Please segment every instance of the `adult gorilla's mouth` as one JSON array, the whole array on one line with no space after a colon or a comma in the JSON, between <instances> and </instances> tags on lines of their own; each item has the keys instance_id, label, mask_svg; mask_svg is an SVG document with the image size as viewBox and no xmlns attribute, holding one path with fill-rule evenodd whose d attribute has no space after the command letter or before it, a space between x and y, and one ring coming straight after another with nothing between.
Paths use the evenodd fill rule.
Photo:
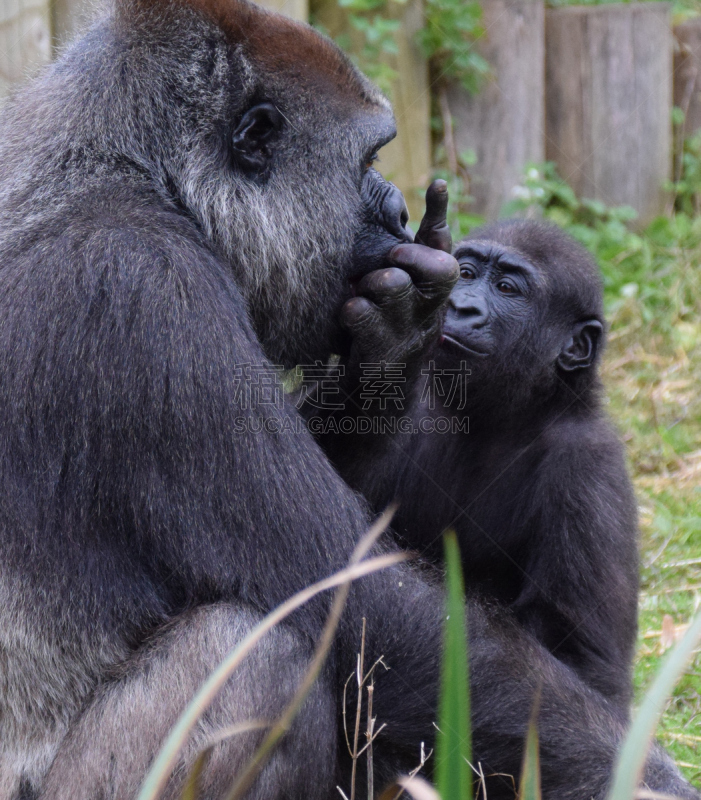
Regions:
<instances>
[{"instance_id":1,"label":"adult gorilla's mouth","mask_svg":"<svg viewBox=\"0 0 701 800\"><path fill-rule=\"evenodd\" d=\"M478 357L485 358L489 356L487 352L473 348L445 333L443 333L440 338L439 345L442 349L454 350L455 349Z\"/></svg>"}]
</instances>

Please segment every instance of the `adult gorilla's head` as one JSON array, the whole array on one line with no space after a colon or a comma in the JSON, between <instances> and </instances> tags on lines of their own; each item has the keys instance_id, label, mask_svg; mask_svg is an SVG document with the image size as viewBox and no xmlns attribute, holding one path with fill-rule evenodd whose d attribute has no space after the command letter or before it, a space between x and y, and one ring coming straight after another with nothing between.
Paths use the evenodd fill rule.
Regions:
<instances>
[{"instance_id":1,"label":"adult gorilla's head","mask_svg":"<svg viewBox=\"0 0 701 800\"><path fill-rule=\"evenodd\" d=\"M371 166L378 149L396 134L390 103L359 73L335 45L305 25L289 21L242 0L122 0L114 35L132 39L122 69L139 71L142 81L129 109L102 104L120 119L98 121L101 135L123 130L125 111L145 147L133 157L161 175L164 190L193 215L216 248L226 256L247 299L255 329L270 359L288 364L325 356L335 343L337 310L349 295L349 281L373 268L394 244L407 240L405 203L397 189L381 179ZM172 83L186 71L189 85L180 91ZM351 258L355 242L362 245L363 257Z\"/></svg>"},{"instance_id":2,"label":"adult gorilla's head","mask_svg":"<svg viewBox=\"0 0 701 800\"><path fill-rule=\"evenodd\" d=\"M469 371L468 403L503 407L507 404L533 407L545 400L552 409L555 396L568 404L596 387L596 364L603 345L604 323L601 279L596 264L584 248L554 225L524 220L510 220L495 223L478 229L458 244L454 254L460 265L460 278L450 295L441 344L437 352L438 363L465 361Z\"/></svg>"}]
</instances>

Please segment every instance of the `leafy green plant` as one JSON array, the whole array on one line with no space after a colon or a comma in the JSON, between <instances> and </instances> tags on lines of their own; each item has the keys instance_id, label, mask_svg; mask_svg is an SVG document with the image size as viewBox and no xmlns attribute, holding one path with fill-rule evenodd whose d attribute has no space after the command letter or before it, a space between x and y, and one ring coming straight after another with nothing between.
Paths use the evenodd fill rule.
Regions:
<instances>
[{"instance_id":1,"label":"leafy green plant","mask_svg":"<svg viewBox=\"0 0 701 800\"><path fill-rule=\"evenodd\" d=\"M432 82L444 82L449 79L459 81L468 91L477 92L490 66L474 49L473 44L484 32L482 25L482 9L478 0L426 0L424 7L424 24L416 35L416 40L430 62ZM387 56L398 56L396 36L401 24L392 5L404 5L408 0L336 0L338 7L346 13L350 30L335 36L336 42L365 73L386 93L391 96L392 84L398 77L398 73L388 62ZM311 7L311 22L324 33L329 33L320 21L324 4L321 0L313 1Z\"/></svg>"},{"instance_id":2,"label":"leafy green plant","mask_svg":"<svg viewBox=\"0 0 701 800\"><path fill-rule=\"evenodd\" d=\"M458 80L469 92L476 93L490 69L488 62L476 52L473 45L484 33L482 22L482 9L479 2L459 0L425 0L425 26L417 33L417 39L424 53L430 61L432 82L444 82L448 79Z\"/></svg>"},{"instance_id":3,"label":"leafy green plant","mask_svg":"<svg viewBox=\"0 0 701 800\"><path fill-rule=\"evenodd\" d=\"M701 131L683 141L682 152L676 157L678 162L676 166L677 179L667 184L666 189L672 193L675 210L690 215L698 215L701 211Z\"/></svg>"},{"instance_id":4,"label":"leafy green plant","mask_svg":"<svg viewBox=\"0 0 701 800\"><path fill-rule=\"evenodd\" d=\"M398 78L398 72L387 63L386 55L397 56L398 50L395 35L400 26L400 21L387 16L388 0L338 0L339 6L348 12L350 25L358 35L354 41L352 35L342 35L337 38L338 44L351 55L361 69L387 94L391 94L392 83ZM407 0L390 0L402 6Z\"/></svg>"}]
</instances>

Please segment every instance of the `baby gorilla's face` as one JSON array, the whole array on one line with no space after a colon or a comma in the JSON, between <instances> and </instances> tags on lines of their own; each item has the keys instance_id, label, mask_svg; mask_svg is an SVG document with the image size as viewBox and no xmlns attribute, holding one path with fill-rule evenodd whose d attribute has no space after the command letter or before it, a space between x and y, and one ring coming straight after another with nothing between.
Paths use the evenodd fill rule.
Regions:
<instances>
[{"instance_id":1,"label":"baby gorilla's face","mask_svg":"<svg viewBox=\"0 0 701 800\"><path fill-rule=\"evenodd\" d=\"M559 286L559 264L550 271L541 267L539 263L514 245L479 237L460 243L454 252L460 268L460 277L449 298L440 343L435 352L436 365L443 369L460 370L469 386L468 393L476 403L501 404L518 394L518 402L531 403L537 395L547 396L564 373L589 368L594 362L602 325L595 319L580 319Z\"/></svg>"},{"instance_id":2,"label":"baby gorilla's face","mask_svg":"<svg viewBox=\"0 0 701 800\"><path fill-rule=\"evenodd\" d=\"M472 369L482 372L488 360L490 373L494 371L496 362L504 360L511 361L515 355L526 356L534 328L542 335L539 297L542 293L539 271L518 251L496 242L478 239L460 244L455 252L460 268L460 277L449 298L440 349L449 359L466 361Z\"/></svg>"}]
</instances>

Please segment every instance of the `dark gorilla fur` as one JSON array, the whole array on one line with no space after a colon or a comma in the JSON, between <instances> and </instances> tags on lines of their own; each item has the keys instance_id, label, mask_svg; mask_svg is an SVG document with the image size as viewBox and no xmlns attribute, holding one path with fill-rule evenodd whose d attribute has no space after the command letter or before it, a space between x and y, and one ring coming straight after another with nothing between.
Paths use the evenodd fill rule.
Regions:
<instances>
[{"instance_id":1,"label":"dark gorilla fur","mask_svg":"<svg viewBox=\"0 0 701 800\"><path fill-rule=\"evenodd\" d=\"M121 1L114 15L96 26L3 112L0 158L0 793L1 799L84 800L132 798L167 732L201 680L262 614L300 589L344 564L371 517L309 436L253 432L254 412L241 393L240 365L325 359L340 339L335 320L359 265L367 272L398 240L364 200L364 163L395 130L388 104L331 44L303 26L235 0ZM340 731L342 686L355 664L363 616L368 619L367 658L383 655L392 669L377 681L374 712L387 727L375 744L376 786L417 763L420 742L432 740L442 613L442 587L428 575L400 565L355 585L328 665L292 729L247 796L254 798L328 798L350 767ZM545 798L603 798L626 719L528 634L477 602L470 612L475 752L487 770L516 774L534 691L543 684L540 726ZM229 724L278 714L304 671L327 611L327 599L312 603L267 637L202 719L164 796L175 798L196 749ZM204 798L220 798L261 735L253 732L219 744L203 775ZM686 791L665 756L653 752L645 777L652 787ZM295 424L295 408L264 405L254 414ZM489 791L492 798L511 797L509 779Z\"/></svg>"}]
</instances>

